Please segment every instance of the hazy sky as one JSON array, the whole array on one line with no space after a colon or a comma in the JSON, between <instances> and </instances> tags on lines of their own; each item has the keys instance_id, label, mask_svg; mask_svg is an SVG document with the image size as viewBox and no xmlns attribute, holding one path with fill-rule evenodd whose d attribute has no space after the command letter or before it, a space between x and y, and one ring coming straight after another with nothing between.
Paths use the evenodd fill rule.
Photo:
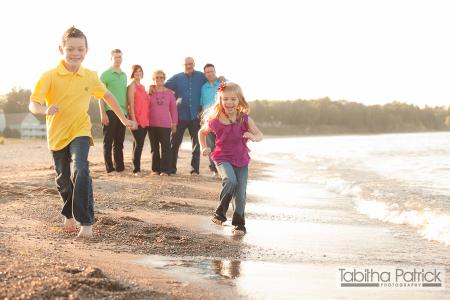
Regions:
<instances>
[{"instance_id":1,"label":"hazy sky","mask_svg":"<svg viewBox=\"0 0 450 300\"><path fill-rule=\"evenodd\" d=\"M244 1L162 0L158 1L116 0L100 1L92 0L62 1L49 0L29 1L19 0L1 2L0 32L3 40L0 49L1 59L0 94L5 94L14 86L32 88L41 73L57 64L60 58L58 47L63 31L73 25L84 31L88 38L90 50L83 65L100 73L110 66L110 49L119 48L124 52L123 69L129 74L131 65L137 63L144 67L144 84L150 83L151 72L160 67L170 76L183 70L182 65L185 56L193 56L196 61L196 69L201 70L206 62L214 63L218 73L241 85L248 99L311 99L328 96L333 100L345 99L369 104L389 102L395 100L422 105L448 105L450 81L450 13L448 1L422 0L376 0Z\"/></svg>"}]
</instances>

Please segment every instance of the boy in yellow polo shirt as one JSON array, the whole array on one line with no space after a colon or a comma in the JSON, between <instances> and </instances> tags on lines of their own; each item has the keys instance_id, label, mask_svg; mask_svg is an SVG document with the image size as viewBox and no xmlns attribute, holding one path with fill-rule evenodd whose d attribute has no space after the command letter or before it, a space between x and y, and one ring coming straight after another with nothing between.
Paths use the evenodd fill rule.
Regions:
<instances>
[{"instance_id":1,"label":"boy in yellow polo shirt","mask_svg":"<svg viewBox=\"0 0 450 300\"><path fill-rule=\"evenodd\" d=\"M94 145L91 133L91 124L88 111L91 96L104 99L110 106L125 126L132 128L137 127L135 122L126 119L114 97L101 82L96 73L81 66L88 49L86 36L78 28L70 27L64 34L59 49L64 58L57 67L42 74L30 98L29 109L33 114L46 114L48 146L52 153L56 172L56 182L59 193L64 202L62 213L65 217L64 226L65 230L73 232L77 230L76 222L80 223L81 227L77 237L82 238L92 237L92 226L94 218L92 180L89 174L88 154L90 145ZM72 173L70 166L73 160L73 168Z\"/></svg>"}]
</instances>

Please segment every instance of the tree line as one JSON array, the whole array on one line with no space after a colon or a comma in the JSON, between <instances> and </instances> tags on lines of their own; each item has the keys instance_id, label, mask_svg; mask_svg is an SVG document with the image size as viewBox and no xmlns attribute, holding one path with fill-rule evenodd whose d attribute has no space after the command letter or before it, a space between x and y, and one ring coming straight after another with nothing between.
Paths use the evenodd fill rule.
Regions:
<instances>
[{"instance_id":1,"label":"tree line","mask_svg":"<svg viewBox=\"0 0 450 300\"><path fill-rule=\"evenodd\" d=\"M332 101L328 98L311 100L278 101L258 100L250 102L251 114L256 123L269 133L278 134L358 134L406 132L441 131L450 130L450 108L442 107L427 107L421 108L415 105L397 102L380 105L373 105L367 106L360 103L345 101Z\"/></svg>"},{"instance_id":2,"label":"tree line","mask_svg":"<svg viewBox=\"0 0 450 300\"><path fill-rule=\"evenodd\" d=\"M450 107L427 107L421 108L415 105L397 102L380 105L365 105L355 102L343 101L332 101L328 98L311 100L276 101L262 100L257 100L249 102L251 110L250 115L266 134L288 134L293 135L322 134L357 134L434 131L445 131L450 130ZM5 114L12 113L28 112L29 98L31 94L30 90L14 88L0 100L0 106ZM101 136L101 130L98 101L92 98L89 111L93 125L93 134Z\"/></svg>"}]
</instances>

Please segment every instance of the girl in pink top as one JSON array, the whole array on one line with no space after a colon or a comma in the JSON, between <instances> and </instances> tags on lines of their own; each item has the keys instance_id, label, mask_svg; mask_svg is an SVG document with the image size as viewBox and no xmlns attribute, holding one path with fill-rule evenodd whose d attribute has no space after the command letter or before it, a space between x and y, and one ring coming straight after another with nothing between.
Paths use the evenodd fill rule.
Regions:
<instances>
[{"instance_id":1,"label":"girl in pink top","mask_svg":"<svg viewBox=\"0 0 450 300\"><path fill-rule=\"evenodd\" d=\"M248 115L249 110L249 106L244 97L241 88L236 84L227 82L220 85L217 92L220 100L215 103L212 113L204 117L204 124L199 132L199 137L203 155L208 156L211 152L211 157L215 164L222 179L222 190L220 194L220 203L216 210L212 221L216 224L220 225L227 220L226 214L230 203L233 197L235 202L232 220L232 225L234 225L233 234L246 234L244 213L246 201L246 190L248 174L248 165L250 161L249 152L247 145L248 140L256 142L262 140L263 135L254 122ZM210 148L206 146L206 137L209 132L214 132L216 135L216 144L212 154Z\"/></svg>"},{"instance_id":2,"label":"girl in pink top","mask_svg":"<svg viewBox=\"0 0 450 300\"><path fill-rule=\"evenodd\" d=\"M132 160L134 166L133 173L136 177L139 175L141 170L140 168L141 156L147 132L148 131L150 114L149 109L149 96L145 90L145 87L139 82L143 77L143 68L139 65L133 65L131 77L133 80L128 87L127 93L128 101L130 104L129 110L132 120L138 123L138 128L131 131L134 139L133 144Z\"/></svg>"},{"instance_id":3,"label":"girl in pink top","mask_svg":"<svg viewBox=\"0 0 450 300\"><path fill-rule=\"evenodd\" d=\"M174 92L164 87L165 77L165 73L161 70L156 70L153 74L154 89L150 97L150 109L149 130L149 134L151 146L152 160L152 170L154 175L168 176L170 174L171 156L171 148L170 139L171 133L175 133L176 131L178 120L178 114Z\"/></svg>"}]
</instances>

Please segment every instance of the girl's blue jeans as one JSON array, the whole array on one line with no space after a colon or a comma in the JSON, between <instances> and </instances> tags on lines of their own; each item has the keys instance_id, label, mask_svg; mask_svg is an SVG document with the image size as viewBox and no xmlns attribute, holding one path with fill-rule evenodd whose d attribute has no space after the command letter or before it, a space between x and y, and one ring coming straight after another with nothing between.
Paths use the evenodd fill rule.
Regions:
<instances>
[{"instance_id":1,"label":"girl's blue jeans","mask_svg":"<svg viewBox=\"0 0 450 300\"><path fill-rule=\"evenodd\" d=\"M240 167L234 166L227 162L216 163L216 165L218 172L222 179L222 190L220 194L220 203L215 212L215 217L224 222L227 220L226 215L230 202L234 197L234 210L232 220L232 225L238 226L239 225L245 225L245 217L246 191L248 175L248 166Z\"/></svg>"}]
</instances>

